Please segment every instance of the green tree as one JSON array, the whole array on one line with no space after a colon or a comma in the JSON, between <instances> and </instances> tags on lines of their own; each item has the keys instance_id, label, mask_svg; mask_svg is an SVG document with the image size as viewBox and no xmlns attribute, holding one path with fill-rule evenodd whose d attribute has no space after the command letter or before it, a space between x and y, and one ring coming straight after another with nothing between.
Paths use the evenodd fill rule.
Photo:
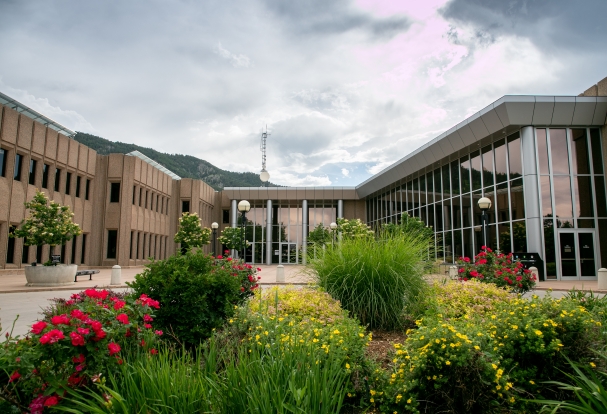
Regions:
<instances>
[{"instance_id":1,"label":"green tree","mask_svg":"<svg viewBox=\"0 0 607 414\"><path fill-rule=\"evenodd\" d=\"M218 239L221 244L225 245L227 249L234 249L238 251L242 250L243 248L248 247L250 243L245 239L245 235L241 227L226 227L222 232Z\"/></svg>"},{"instance_id":2,"label":"green tree","mask_svg":"<svg viewBox=\"0 0 607 414\"><path fill-rule=\"evenodd\" d=\"M313 230L309 232L308 237L308 242L314 244L321 246L330 243L332 239L332 234L330 228L325 228L321 222Z\"/></svg>"},{"instance_id":3,"label":"green tree","mask_svg":"<svg viewBox=\"0 0 607 414\"><path fill-rule=\"evenodd\" d=\"M374 234L373 230L359 219L350 220L342 218L337 218L337 227L336 231L342 235L342 238L354 239L355 238L372 238Z\"/></svg>"},{"instance_id":4,"label":"green tree","mask_svg":"<svg viewBox=\"0 0 607 414\"><path fill-rule=\"evenodd\" d=\"M210 244L211 229L202 227L199 216L195 213L184 212L179 220L179 229L174 238L175 243L181 243L182 248L188 249L191 248L201 247L205 244Z\"/></svg>"},{"instance_id":5,"label":"green tree","mask_svg":"<svg viewBox=\"0 0 607 414\"><path fill-rule=\"evenodd\" d=\"M382 226L382 235L398 235L413 234L425 237L430 241L434 233L433 229L425 225L423 221L416 217L412 217L407 212L402 212L400 223L384 223Z\"/></svg>"},{"instance_id":6,"label":"green tree","mask_svg":"<svg viewBox=\"0 0 607 414\"><path fill-rule=\"evenodd\" d=\"M79 225L73 222L73 214L68 206L63 206L53 201L49 201L44 192L37 191L34 197L30 202L26 202L25 206L29 211L29 215L20 223L20 227L9 237L19 238L23 236L25 245L38 245L36 246L50 245L52 250L56 245L61 245L82 233ZM50 261L43 265L52 265Z\"/></svg>"}]
</instances>

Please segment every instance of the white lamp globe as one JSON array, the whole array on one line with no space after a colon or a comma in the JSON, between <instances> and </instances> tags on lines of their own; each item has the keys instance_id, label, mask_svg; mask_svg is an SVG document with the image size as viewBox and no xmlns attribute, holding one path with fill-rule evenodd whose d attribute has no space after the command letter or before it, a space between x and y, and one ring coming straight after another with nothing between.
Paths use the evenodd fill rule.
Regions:
<instances>
[{"instance_id":1,"label":"white lamp globe","mask_svg":"<svg viewBox=\"0 0 607 414\"><path fill-rule=\"evenodd\" d=\"M329 228L330 226L331 230L335 230L338 226L335 222L331 222Z\"/></svg>"},{"instance_id":2,"label":"white lamp globe","mask_svg":"<svg viewBox=\"0 0 607 414\"><path fill-rule=\"evenodd\" d=\"M219 226L217 222L213 222L211 225L212 229L218 229Z\"/></svg>"},{"instance_id":3,"label":"white lamp globe","mask_svg":"<svg viewBox=\"0 0 607 414\"><path fill-rule=\"evenodd\" d=\"M266 170L262 170L260 174L260 180L265 183L265 182L269 181L270 176L268 172Z\"/></svg>"},{"instance_id":4,"label":"white lamp globe","mask_svg":"<svg viewBox=\"0 0 607 414\"><path fill-rule=\"evenodd\" d=\"M243 212L248 212L250 209L250 203L246 200L241 200L238 204L238 211Z\"/></svg>"},{"instance_id":5,"label":"white lamp globe","mask_svg":"<svg viewBox=\"0 0 607 414\"><path fill-rule=\"evenodd\" d=\"M490 208L492 203L490 199L486 197L482 197L482 198L478 200L478 207L482 210L486 210Z\"/></svg>"}]
</instances>

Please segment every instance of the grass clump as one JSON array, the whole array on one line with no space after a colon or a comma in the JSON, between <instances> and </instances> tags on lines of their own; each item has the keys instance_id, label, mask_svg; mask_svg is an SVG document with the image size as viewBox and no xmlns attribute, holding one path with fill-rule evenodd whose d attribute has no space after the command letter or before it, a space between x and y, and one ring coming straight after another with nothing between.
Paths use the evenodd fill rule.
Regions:
<instances>
[{"instance_id":1,"label":"grass clump","mask_svg":"<svg viewBox=\"0 0 607 414\"><path fill-rule=\"evenodd\" d=\"M363 325L367 325L371 328L396 329L403 327L403 311L416 303L429 287L423 278L428 268L427 258L429 253L430 239L422 233L396 234L381 232L378 238L345 238L334 246L328 246L322 256L311 260L309 266L319 285L333 297L341 302L342 307L358 318Z\"/></svg>"}]
</instances>

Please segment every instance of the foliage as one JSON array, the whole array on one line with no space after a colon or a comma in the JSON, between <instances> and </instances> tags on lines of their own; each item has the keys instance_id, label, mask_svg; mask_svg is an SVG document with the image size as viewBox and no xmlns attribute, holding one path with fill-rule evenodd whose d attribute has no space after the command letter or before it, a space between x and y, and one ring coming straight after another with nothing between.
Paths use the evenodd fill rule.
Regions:
<instances>
[{"instance_id":1,"label":"foliage","mask_svg":"<svg viewBox=\"0 0 607 414\"><path fill-rule=\"evenodd\" d=\"M598 369L593 362L587 365L581 365L567 360L574 373L564 372L569 382L548 381L547 384L557 385L562 390L570 391L570 395L576 399L567 401L543 400L538 400L532 401L544 405L539 413L555 413L563 409L573 413L594 414L603 414L607 413L607 390L604 385L607 378L607 371ZM607 356L601 354L600 356L604 363L607 362Z\"/></svg>"},{"instance_id":2,"label":"foliage","mask_svg":"<svg viewBox=\"0 0 607 414\"><path fill-rule=\"evenodd\" d=\"M226 227L222 232L218 239L221 244L225 245L227 249L234 249L239 251L246 247L250 245L249 241L245 239L245 234L241 227Z\"/></svg>"},{"instance_id":3,"label":"foliage","mask_svg":"<svg viewBox=\"0 0 607 414\"><path fill-rule=\"evenodd\" d=\"M342 306L363 323L373 328L393 329L402 326L402 314L404 309L415 304L428 288L427 283L422 279L427 267L428 239L418 234L407 234L396 237L387 235L378 240L368 237L346 237L335 247L328 246L325 253L319 258L311 259L308 266L319 285L333 297L341 302Z\"/></svg>"},{"instance_id":4,"label":"foliage","mask_svg":"<svg viewBox=\"0 0 607 414\"><path fill-rule=\"evenodd\" d=\"M222 190L225 187L259 187L261 183L258 173L244 172L243 173L226 171L216 167L207 161L188 155L162 153L150 148L142 147L134 144L130 144L119 142L113 142L106 139L82 132L76 132L75 140L97 151L98 154L105 155L112 153L121 153L126 154L136 150L140 152L162 165L181 177L188 178L199 179L205 182L218 191ZM267 182L267 186L274 187L278 185Z\"/></svg>"},{"instance_id":5,"label":"foliage","mask_svg":"<svg viewBox=\"0 0 607 414\"><path fill-rule=\"evenodd\" d=\"M342 218L338 218L336 223L337 227L336 231L340 234L342 239L367 238L373 238L374 234L373 230L359 219L350 220Z\"/></svg>"},{"instance_id":6,"label":"foliage","mask_svg":"<svg viewBox=\"0 0 607 414\"><path fill-rule=\"evenodd\" d=\"M181 256L173 256L161 261L155 261L147 265L144 271L135 277L135 281L128 284L137 295L146 294L158 301L164 306L157 312L157 324L177 340L189 346L196 346L203 340L211 336L213 330L220 327L234 313L234 306L239 304L249 297L258 286L257 270L241 262L220 256L214 258L199 251L191 251Z\"/></svg>"},{"instance_id":7,"label":"foliage","mask_svg":"<svg viewBox=\"0 0 607 414\"><path fill-rule=\"evenodd\" d=\"M61 245L82 233L78 225L73 222L73 215L68 206L62 206L54 202L49 200L43 192L37 191L35 196L30 202L26 202L25 206L29 211L29 216L22 221L19 228L15 230L14 234L10 234L10 237L23 237L25 245L37 245L39 246L47 244L51 246Z\"/></svg>"},{"instance_id":8,"label":"foliage","mask_svg":"<svg viewBox=\"0 0 607 414\"><path fill-rule=\"evenodd\" d=\"M465 281L471 279L475 279L485 283L492 283L500 287L511 288L514 292L523 293L527 292L535 287L536 277L528 269L524 269L523 264L519 261L513 259L512 253L506 254L493 252L490 248L483 246L480 253L474 259L474 264L468 257L462 257L458 260L458 264L462 266L459 270L459 278Z\"/></svg>"},{"instance_id":9,"label":"foliage","mask_svg":"<svg viewBox=\"0 0 607 414\"><path fill-rule=\"evenodd\" d=\"M146 296L119 295L107 290L88 289L80 293L72 295L70 300L56 300L56 305L47 311L44 320L34 323L26 338L6 341L0 350L0 383L9 385L0 390L0 397L23 409L27 407L33 412L41 412L45 406L53 406L61 403L66 390L89 386L100 373L114 372L123 361L124 348L135 347L154 352L155 337L163 333L152 328L153 314L158 308L158 303Z\"/></svg>"},{"instance_id":10,"label":"foliage","mask_svg":"<svg viewBox=\"0 0 607 414\"><path fill-rule=\"evenodd\" d=\"M191 248L201 247L205 244L210 244L211 229L201 227L201 223L197 213L184 212L179 220L179 229L174 238L175 243L181 243L182 247Z\"/></svg>"},{"instance_id":11,"label":"foliage","mask_svg":"<svg viewBox=\"0 0 607 414\"><path fill-rule=\"evenodd\" d=\"M324 227L322 223L319 223L313 230L309 232L307 242L315 244L320 246L328 244L333 240L333 234L330 229L331 228Z\"/></svg>"},{"instance_id":12,"label":"foliage","mask_svg":"<svg viewBox=\"0 0 607 414\"><path fill-rule=\"evenodd\" d=\"M405 234L419 234L430 239L434 234L432 227L428 227L424 222L417 217L409 216L408 212L402 212L400 223L386 223L382 224L382 229L384 234L394 235Z\"/></svg>"}]
</instances>

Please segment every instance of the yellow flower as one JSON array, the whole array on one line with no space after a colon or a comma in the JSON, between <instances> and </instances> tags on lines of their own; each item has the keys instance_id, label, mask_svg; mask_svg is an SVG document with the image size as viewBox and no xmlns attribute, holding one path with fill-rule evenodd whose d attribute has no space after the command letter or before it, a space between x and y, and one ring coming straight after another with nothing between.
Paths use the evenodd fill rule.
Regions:
<instances>
[{"instance_id":1,"label":"yellow flower","mask_svg":"<svg viewBox=\"0 0 607 414\"><path fill-rule=\"evenodd\" d=\"M407 404L411 404L411 401L413 400L409 399L407 400Z\"/></svg>"},{"instance_id":2,"label":"yellow flower","mask_svg":"<svg viewBox=\"0 0 607 414\"><path fill-rule=\"evenodd\" d=\"M450 361L446 361L446 365L451 365L451 362Z\"/></svg>"},{"instance_id":3,"label":"yellow flower","mask_svg":"<svg viewBox=\"0 0 607 414\"><path fill-rule=\"evenodd\" d=\"M480 350L480 347L477 345L476 345L473 347L477 350Z\"/></svg>"},{"instance_id":4,"label":"yellow flower","mask_svg":"<svg viewBox=\"0 0 607 414\"><path fill-rule=\"evenodd\" d=\"M533 385L535 385L535 382L532 380L530 380L529 383Z\"/></svg>"},{"instance_id":5,"label":"yellow flower","mask_svg":"<svg viewBox=\"0 0 607 414\"><path fill-rule=\"evenodd\" d=\"M592 362L590 362L590 366L593 368L596 368L596 364Z\"/></svg>"},{"instance_id":6,"label":"yellow flower","mask_svg":"<svg viewBox=\"0 0 607 414\"><path fill-rule=\"evenodd\" d=\"M346 369L350 369L350 366L347 362L345 365Z\"/></svg>"}]
</instances>

